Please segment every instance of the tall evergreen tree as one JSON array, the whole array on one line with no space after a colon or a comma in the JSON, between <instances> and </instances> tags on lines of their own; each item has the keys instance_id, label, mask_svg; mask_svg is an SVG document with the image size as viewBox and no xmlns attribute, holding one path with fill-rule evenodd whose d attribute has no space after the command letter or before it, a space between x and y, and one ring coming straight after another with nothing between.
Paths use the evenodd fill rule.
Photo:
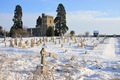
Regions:
<instances>
[{"instance_id":1,"label":"tall evergreen tree","mask_svg":"<svg viewBox=\"0 0 120 80\"><path fill-rule=\"evenodd\" d=\"M54 28L52 27L48 27L47 32L46 30L46 35L49 36L54 36Z\"/></svg>"},{"instance_id":2,"label":"tall evergreen tree","mask_svg":"<svg viewBox=\"0 0 120 80\"><path fill-rule=\"evenodd\" d=\"M17 34L17 32L20 33L18 32L20 29L23 30L23 26L22 17L22 9L20 5L18 5L15 7L14 14L14 18L12 19L14 23L10 30L10 37L14 37L15 34Z\"/></svg>"},{"instance_id":3,"label":"tall evergreen tree","mask_svg":"<svg viewBox=\"0 0 120 80\"><path fill-rule=\"evenodd\" d=\"M36 27L40 27L42 24L42 19L40 15L36 21Z\"/></svg>"},{"instance_id":4,"label":"tall evergreen tree","mask_svg":"<svg viewBox=\"0 0 120 80\"><path fill-rule=\"evenodd\" d=\"M15 27L17 29L21 28L21 30L23 25L22 18L22 9L20 5L17 5L14 12L14 16L13 20L14 24L13 27Z\"/></svg>"},{"instance_id":5,"label":"tall evergreen tree","mask_svg":"<svg viewBox=\"0 0 120 80\"><path fill-rule=\"evenodd\" d=\"M61 36L65 34L68 30L69 29L66 24L66 12L64 7L63 4L59 4L56 11L57 13L57 15L55 19L54 18L55 28L55 34L59 34L59 36Z\"/></svg>"}]
</instances>

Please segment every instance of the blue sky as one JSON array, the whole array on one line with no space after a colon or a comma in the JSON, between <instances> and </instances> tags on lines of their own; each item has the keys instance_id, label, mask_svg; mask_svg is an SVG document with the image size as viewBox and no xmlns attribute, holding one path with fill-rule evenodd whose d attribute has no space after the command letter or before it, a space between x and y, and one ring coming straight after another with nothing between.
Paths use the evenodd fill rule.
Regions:
<instances>
[{"instance_id":1,"label":"blue sky","mask_svg":"<svg viewBox=\"0 0 120 80\"><path fill-rule=\"evenodd\" d=\"M9 31L10 28L13 24L12 19L14 15L15 6L19 4L20 6L21 4L23 15L23 22L24 26L31 27L35 27L36 23L36 19L42 14L40 13L45 13L48 15L53 15L55 18L56 14L56 10L59 3L62 3L64 6L66 10L67 14L67 24L69 28L69 32L70 30L74 30L76 33L77 34L82 34L88 31L92 34L93 31L98 29L101 34L120 34L120 32L118 28L120 27L120 4L119 6L120 0L0 0L0 25L4 27L5 29Z\"/></svg>"}]
</instances>

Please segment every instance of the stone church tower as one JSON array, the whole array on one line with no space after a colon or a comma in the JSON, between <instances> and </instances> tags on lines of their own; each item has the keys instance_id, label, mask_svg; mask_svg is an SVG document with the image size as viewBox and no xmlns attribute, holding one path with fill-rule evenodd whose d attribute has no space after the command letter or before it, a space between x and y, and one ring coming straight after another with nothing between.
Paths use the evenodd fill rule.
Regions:
<instances>
[{"instance_id":1,"label":"stone church tower","mask_svg":"<svg viewBox=\"0 0 120 80\"><path fill-rule=\"evenodd\" d=\"M54 17L53 16L45 15L43 12L42 15L42 21L41 25L40 25L35 28L28 28L27 30L30 34L32 36L46 36L46 30L50 27L54 27Z\"/></svg>"},{"instance_id":2,"label":"stone church tower","mask_svg":"<svg viewBox=\"0 0 120 80\"><path fill-rule=\"evenodd\" d=\"M50 27L54 27L54 20L53 16L49 16L44 14L43 12L42 15L42 19L41 32L41 36L46 36L46 30Z\"/></svg>"}]
</instances>

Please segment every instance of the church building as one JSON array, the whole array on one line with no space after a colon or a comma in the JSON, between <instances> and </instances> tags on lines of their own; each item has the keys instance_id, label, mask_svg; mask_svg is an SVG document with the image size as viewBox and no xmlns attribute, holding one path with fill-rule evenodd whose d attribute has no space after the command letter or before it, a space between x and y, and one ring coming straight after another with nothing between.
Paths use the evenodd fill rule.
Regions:
<instances>
[{"instance_id":1,"label":"church building","mask_svg":"<svg viewBox=\"0 0 120 80\"><path fill-rule=\"evenodd\" d=\"M28 28L27 31L29 32L30 36L46 36L46 31L49 27L53 27L54 29L54 17L53 16L45 15L43 12L42 14L42 21L41 25L37 26L34 28Z\"/></svg>"}]
</instances>

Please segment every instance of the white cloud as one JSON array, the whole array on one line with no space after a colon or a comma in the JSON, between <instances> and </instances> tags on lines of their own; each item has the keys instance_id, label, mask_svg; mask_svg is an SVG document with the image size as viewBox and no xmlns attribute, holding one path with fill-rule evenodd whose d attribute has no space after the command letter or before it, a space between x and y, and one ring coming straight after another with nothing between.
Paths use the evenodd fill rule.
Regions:
<instances>
[{"instance_id":1,"label":"white cloud","mask_svg":"<svg viewBox=\"0 0 120 80\"><path fill-rule=\"evenodd\" d=\"M76 33L77 34L81 34L87 32L85 31L89 31L92 35L92 33L94 30L99 30L101 34L120 34L119 28L120 26L120 20L119 16L118 18L104 18L107 16L108 17L109 14L104 12L96 11L76 11L72 12L67 12L67 24L69 28L69 32L70 30L74 30ZM36 18L37 20L38 16L41 16L41 12L40 14L34 13L32 13L26 14L24 12L23 17L23 24L28 27L35 27L36 23ZM0 16L3 16L1 17L0 18L0 25L4 27L5 29L9 31L11 26L13 25L13 20L12 22L13 14L0 14ZM56 12L51 12L49 13L45 13L48 15L53 15L54 17L56 16Z\"/></svg>"},{"instance_id":2,"label":"white cloud","mask_svg":"<svg viewBox=\"0 0 120 80\"><path fill-rule=\"evenodd\" d=\"M120 31L118 30L120 26L120 18L106 18L104 17L109 15L108 14L104 12L96 11L79 11L75 12L72 12L68 13L67 18L68 25L71 31L72 30L76 30L74 31L78 34L81 34L87 31L88 31L92 34L93 31L95 30L99 30L101 34L106 34L104 33L109 34L120 34Z\"/></svg>"}]
</instances>

